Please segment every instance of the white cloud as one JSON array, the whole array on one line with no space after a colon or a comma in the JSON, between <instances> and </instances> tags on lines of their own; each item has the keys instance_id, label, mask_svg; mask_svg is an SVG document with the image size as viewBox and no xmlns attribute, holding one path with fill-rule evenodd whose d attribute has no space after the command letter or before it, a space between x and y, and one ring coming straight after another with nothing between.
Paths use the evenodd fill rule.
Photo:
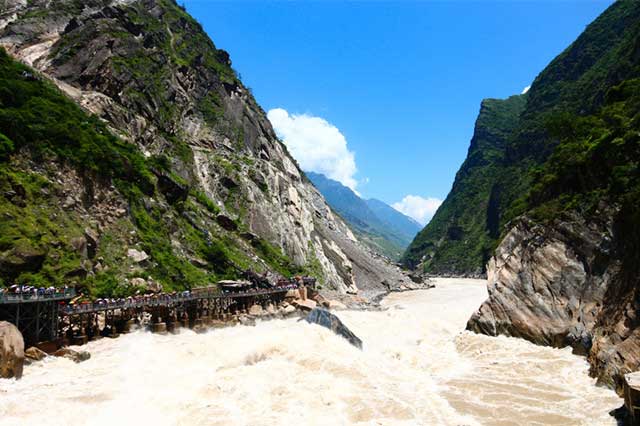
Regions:
<instances>
[{"instance_id":1,"label":"white cloud","mask_svg":"<svg viewBox=\"0 0 640 426\"><path fill-rule=\"evenodd\" d=\"M531 86L529 86L531 85L527 86L522 90L521 94L525 94L530 90Z\"/></svg>"},{"instance_id":2,"label":"white cloud","mask_svg":"<svg viewBox=\"0 0 640 426\"><path fill-rule=\"evenodd\" d=\"M438 208L442 204L442 200L433 197L425 198L415 195L407 195L399 202L394 203L392 207L404 214L414 219L422 225L426 225L433 216Z\"/></svg>"},{"instance_id":3,"label":"white cloud","mask_svg":"<svg viewBox=\"0 0 640 426\"><path fill-rule=\"evenodd\" d=\"M338 181L355 191L358 183L354 176L357 171L354 152L348 149L346 139L336 127L322 118L303 114L299 115L291 114L280 107L269 111L267 115L277 134L283 141L292 155L297 161L303 170L321 173L334 180Z\"/></svg>"}]
</instances>

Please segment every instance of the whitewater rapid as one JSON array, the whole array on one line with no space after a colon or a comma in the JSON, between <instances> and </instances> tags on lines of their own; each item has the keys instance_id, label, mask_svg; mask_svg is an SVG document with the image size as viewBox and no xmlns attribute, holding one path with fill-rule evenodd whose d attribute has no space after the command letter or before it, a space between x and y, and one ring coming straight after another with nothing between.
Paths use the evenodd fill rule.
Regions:
<instances>
[{"instance_id":1,"label":"whitewater rapid","mask_svg":"<svg viewBox=\"0 0 640 426\"><path fill-rule=\"evenodd\" d=\"M621 401L612 391L594 386L585 359L572 355L570 351L540 347L519 339L476 335L463 331L468 318L486 297L484 280L438 279L436 289L394 294L384 300L387 311L339 312L340 319L365 342L362 352L326 329L292 319L258 323L255 327L234 327L197 334L190 331L165 336L138 332L115 339L102 339L81 348L92 353L91 359L81 364L54 357L28 367L21 381L0 380L0 425L249 425L450 425L455 426L478 425L616 425L607 412L621 405Z\"/></svg>"}]
</instances>

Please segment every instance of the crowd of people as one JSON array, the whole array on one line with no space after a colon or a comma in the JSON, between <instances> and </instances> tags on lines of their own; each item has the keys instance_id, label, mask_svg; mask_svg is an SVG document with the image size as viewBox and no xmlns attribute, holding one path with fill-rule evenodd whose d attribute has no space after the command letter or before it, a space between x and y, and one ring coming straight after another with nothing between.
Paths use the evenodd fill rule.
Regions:
<instances>
[{"instance_id":1,"label":"crowd of people","mask_svg":"<svg viewBox=\"0 0 640 426\"><path fill-rule=\"evenodd\" d=\"M267 292L271 290L278 290L282 291L286 290L297 289L303 282L296 279L289 280L279 280L275 285L268 289L251 286L242 287L239 291L233 291L223 290L221 295L217 287L210 287L167 293L156 293L142 294L121 298L102 298L91 301L84 300L72 301L68 304L61 302L68 313L112 309L137 307L158 304L162 304L200 298L204 297L210 294L218 296L220 295L230 296L236 293L249 294L253 293L257 294Z\"/></svg>"},{"instance_id":2,"label":"crowd of people","mask_svg":"<svg viewBox=\"0 0 640 426\"><path fill-rule=\"evenodd\" d=\"M63 296L68 296L74 294L74 290L66 286L62 288L56 288L52 286L46 288L44 287L38 287L26 285L13 285L7 288L0 288L0 301L16 299L47 299Z\"/></svg>"},{"instance_id":3,"label":"crowd of people","mask_svg":"<svg viewBox=\"0 0 640 426\"><path fill-rule=\"evenodd\" d=\"M62 307L68 312L93 311L108 308L126 308L142 306L153 304L184 300L191 298L193 292L186 290L181 292L161 293L137 294L133 296L118 298L100 298L92 301L84 300L73 300L67 304L61 302Z\"/></svg>"},{"instance_id":4,"label":"crowd of people","mask_svg":"<svg viewBox=\"0 0 640 426\"><path fill-rule=\"evenodd\" d=\"M86 300L81 296L72 300L67 304L61 301L61 305L66 305L66 309L76 311L102 309L106 307L120 308L133 307L158 303L162 303L202 297L204 293L216 292L218 288L212 287L177 292L140 294L123 298L102 298L91 301ZM47 287L49 288L14 285L8 288L0 288L0 301L7 300L25 299L52 298L61 296L74 297L76 292L67 286L63 288ZM269 289L288 290L296 289L301 285L310 285L312 280L315 287L315 280L307 277L295 277L290 279L280 279ZM239 287L235 292L248 293L260 293L268 290L247 282L246 286ZM235 291L223 290L225 296Z\"/></svg>"}]
</instances>

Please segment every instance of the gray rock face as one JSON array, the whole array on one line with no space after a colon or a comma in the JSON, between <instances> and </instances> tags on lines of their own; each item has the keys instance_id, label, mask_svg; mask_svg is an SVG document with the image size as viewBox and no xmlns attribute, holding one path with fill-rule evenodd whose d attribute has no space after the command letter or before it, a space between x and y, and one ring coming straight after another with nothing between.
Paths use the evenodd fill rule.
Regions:
<instances>
[{"instance_id":1,"label":"gray rock face","mask_svg":"<svg viewBox=\"0 0 640 426\"><path fill-rule=\"evenodd\" d=\"M535 343L558 347L571 346L576 354L587 355L594 375L598 377L600 383L620 389L623 374L640 368L640 333L636 317L637 307L630 296L611 298L612 294L620 291L624 279L620 254L616 247L616 236L612 211L604 211L599 222L587 222L579 216L568 217L549 226L538 225L526 218L518 221L504 238L487 266L489 297L467 323L467 329L490 335L501 334L524 338Z\"/></svg>"},{"instance_id":2,"label":"gray rock face","mask_svg":"<svg viewBox=\"0 0 640 426\"><path fill-rule=\"evenodd\" d=\"M362 341L342 323L340 319L335 315L324 309L319 308L315 308L304 318L307 322L319 325L329 329L348 340L351 344L360 349L362 349Z\"/></svg>"},{"instance_id":3,"label":"gray rock face","mask_svg":"<svg viewBox=\"0 0 640 426\"><path fill-rule=\"evenodd\" d=\"M0 321L0 378L14 378L18 379L22 377L23 369L25 358L23 337L19 330L12 324L4 321Z\"/></svg>"},{"instance_id":4,"label":"gray rock face","mask_svg":"<svg viewBox=\"0 0 640 426\"><path fill-rule=\"evenodd\" d=\"M13 56L40 71L86 110L106 120L113 131L136 146L147 156L167 157L172 173L186 183L162 180L165 196L174 201L184 200L188 187L212 200L220 216L231 219L222 224L229 233L236 232L235 223L244 225L242 231L261 238L278 247L298 266L312 265L322 273L322 284L330 289L354 293L360 290L381 292L383 279L397 286L407 279L398 269L383 259L374 258L356 239L341 219L334 215L320 194L306 179L275 134L266 116L249 91L230 73L228 53L215 48L199 25L169 0L103 1L72 2L68 0L55 0L51 2L17 3L10 13L0 12L6 23L0 30L0 42ZM238 242L240 251L247 248ZM177 45L188 39L188 45Z\"/></svg>"}]
</instances>

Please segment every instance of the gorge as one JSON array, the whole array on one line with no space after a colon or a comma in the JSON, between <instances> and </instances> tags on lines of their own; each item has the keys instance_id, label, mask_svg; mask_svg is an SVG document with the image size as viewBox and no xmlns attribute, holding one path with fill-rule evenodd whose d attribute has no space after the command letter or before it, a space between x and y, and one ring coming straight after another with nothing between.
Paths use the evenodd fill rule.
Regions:
<instances>
[{"instance_id":1,"label":"gorge","mask_svg":"<svg viewBox=\"0 0 640 426\"><path fill-rule=\"evenodd\" d=\"M640 368L640 342L638 338L639 278L640 168L639 103L640 2L616 1L538 75L527 92L502 100L483 100L467 157L456 177L453 188L429 225L418 234L403 256L404 264L427 273L480 276L488 275L489 297L467 324L469 329L492 335L505 334L556 347L569 346L589 359L592 373L599 383L622 391L623 375Z\"/></svg>"},{"instance_id":2,"label":"gorge","mask_svg":"<svg viewBox=\"0 0 640 426\"><path fill-rule=\"evenodd\" d=\"M111 424L113 411L129 416L125 423L186 424L615 425L611 411L621 406L624 375L640 369L640 64L640 1L616 0L541 72L525 92L507 98L482 100L467 155L444 202L425 228L379 200L361 198L354 190L300 166L277 136L266 114L232 65L232 55L216 46L199 23L175 0L0 0L0 292L74 287L73 304L98 300L119 301L142 294L172 297L204 287L216 298L225 280L240 280L251 274L273 288L284 279L303 282L303 275L317 278L318 290L344 308L337 316L362 342L362 351L322 328L290 318L195 333L186 329L174 336L138 332L86 344L92 358L80 364L52 356L25 368L22 380L0 380L0 424ZM37 401L37 410L23 401Z\"/></svg>"}]
</instances>

